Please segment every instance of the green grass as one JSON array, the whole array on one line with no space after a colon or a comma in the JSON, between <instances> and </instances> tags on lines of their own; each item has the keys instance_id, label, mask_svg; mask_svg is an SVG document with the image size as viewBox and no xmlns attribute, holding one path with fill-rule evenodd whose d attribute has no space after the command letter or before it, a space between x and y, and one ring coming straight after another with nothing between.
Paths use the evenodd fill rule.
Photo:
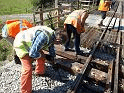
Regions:
<instances>
[{"instance_id":1,"label":"green grass","mask_svg":"<svg viewBox=\"0 0 124 93\"><path fill-rule=\"evenodd\" d=\"M15 14L27 13L31 12L31 8L33 8L33 5L31 4L31 0L0 0L0 15L4 15Z\"/></svg>"}]
</instances>

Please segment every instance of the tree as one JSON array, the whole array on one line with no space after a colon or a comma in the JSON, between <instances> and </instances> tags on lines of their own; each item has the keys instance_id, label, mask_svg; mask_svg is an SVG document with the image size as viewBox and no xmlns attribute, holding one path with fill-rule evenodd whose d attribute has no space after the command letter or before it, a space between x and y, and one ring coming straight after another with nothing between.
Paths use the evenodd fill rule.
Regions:
<instances>
[{"instance_id":1,"label":"tree","mask_svg":"<svg viewBox=\"0 0 124 93\"><path fill-rule=\"evenodd\" d=\"M43 4L43 7L47 7L52 5L54 4L50 4L54 2L54 0L31 0L31 2L35 8L42 8L42 6Z\"/></svg>"}]
</instances>

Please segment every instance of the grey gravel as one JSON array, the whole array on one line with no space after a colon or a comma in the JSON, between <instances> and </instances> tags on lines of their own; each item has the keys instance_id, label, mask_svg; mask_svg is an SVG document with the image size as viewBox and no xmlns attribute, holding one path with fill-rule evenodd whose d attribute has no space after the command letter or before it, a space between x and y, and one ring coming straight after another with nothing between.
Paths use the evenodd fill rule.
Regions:
<instances>
[{"instance_id":1,"label":"grey gravel","mask_svg":"<svg viewBox=\"0 0 124 93\"><path fill-rule=\"evenodd\" d=\"M50 64L47 63L45 64L47 68L46 73L49 75L46 77L36 77L33 73L32 78L32 87L33 93L65 93L70 86L71 86L73 82L76 77L76 76L71 75L70 73L63 70L64 69L60 69L57 71L55 71ZM20 91L20 83L21 69L21 65L13 63L15 62L13 61L11 62L10 62L1 67L0 68L0 93L19 93ZM67 81L60 81L59 73L61 77L61 78L65 78L69 80Z\"/></svg>"}]
</instances>

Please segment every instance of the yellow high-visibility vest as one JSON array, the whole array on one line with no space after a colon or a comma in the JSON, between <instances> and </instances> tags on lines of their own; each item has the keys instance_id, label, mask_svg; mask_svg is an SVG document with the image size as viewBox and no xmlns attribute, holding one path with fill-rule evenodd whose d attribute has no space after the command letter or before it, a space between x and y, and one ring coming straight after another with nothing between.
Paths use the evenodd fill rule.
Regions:
<instances>
[{"instance_id":1,"label":"yellow high-visibility vest","mask_svg":"<svg viewBox=\"0 0 124 93\"><path fill-rule=\"evenodd\" d=\"M103 11L109 11L110 6L111 2L112 1L108 1L100 0L99 6L98 10Z\"/></svg>"}]
</instances>

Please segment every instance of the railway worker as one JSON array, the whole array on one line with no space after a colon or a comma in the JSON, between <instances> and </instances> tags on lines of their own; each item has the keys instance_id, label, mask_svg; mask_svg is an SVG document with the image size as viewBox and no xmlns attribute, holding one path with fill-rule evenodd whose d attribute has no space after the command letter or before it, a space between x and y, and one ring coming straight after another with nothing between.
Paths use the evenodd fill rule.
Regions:
<instances>
[{"instance_id":1,"label":"railway worker","mask_svg":"<svg viewBox=\"0 0 124 93\"><path fill-rule=\"evenodd\" d=\"M55 54L54 43L55 35L55 31L50 28L46 26L37 26L30 28L24 31L19 32L16 36L14 42L14 44L13 45L17 55L20 59L22 64L21 83L21 92L24 93L31 93L32 91L32 61L36 61L36 65L35 72L36 75L40 75L43 76L45 72L45 59L50 60L48 61L54 62L54 57L56 56ZM48 49L49 51L49 55L46 56L42 50L44 49Z\"/></svg>"},{"instance_id":2,"label":"railway worker","mask_svg":"<svg viewBox=\"0 0 124 93\"><path fill-rule=\"evenodd\" d=\"M74 44L76 53L78 55L83 55L83 51L81 51L79 47L80 45L80 34L83 32L85 32L84 24L86 19L88 16L88 12L85 10L76 10L74 11L70 14L69 14L64 23L64 29L66 30L68 39L67 40L65 46L65 51L71 51L71 49L69 49L69 46L71 37L71 33L73 33L75 40Z\"/></svg>"},{"instance_id":3,"label":"railway worker","mask_svg":"<svg viewBox=\"0 0 124 93\"><path fill-rule=\"evenodd\" d=\"M106 17L107 10L108 12L110 10L110 6L112 2L111 0L100 0L100 1L99 5L98 10L101 11L101 15L102 19L98 25L100 26L104 26L103 23L103 21Z\"/></svg>"},{"instance_id":4,"label":"railway worker","mask_svg":"<svg viewBox=\"0 0 124 93\"><path fill-rule=\"evenodd\" d=\"M20 19L14 19L12 20L7 20L5 23L5 24L2 29L2 37L8 41L10 45L13 45L13 40L14 42L15 37L17 34L18 33L21 31L23 31L27 29L32 27L33 25L31 23L24 19L18 20ZM21 63L19 59L15 53L15 50L14 52L14 59L16 64L20 64Z\"/></svg>"}]
</instances>

